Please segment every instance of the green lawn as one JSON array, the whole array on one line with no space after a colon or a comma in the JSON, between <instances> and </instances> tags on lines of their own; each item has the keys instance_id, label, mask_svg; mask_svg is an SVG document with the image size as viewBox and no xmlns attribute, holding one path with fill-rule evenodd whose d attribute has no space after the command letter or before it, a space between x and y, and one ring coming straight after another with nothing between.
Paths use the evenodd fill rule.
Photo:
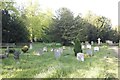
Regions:
<instances>
[{"instance_id":1,"label":"green lawn","mask_svg":"<svg viewBox=\"0 0 120 80\"><path fill-rule=\"evenodd\" d=\"M76 57L74 56L73 47L66 47L66 50L65 50L60 58L56 60L54 57L54 53L50 51L51 47L50 44L43 44L37 43L32 46L34 46L33 49L28 51L28 53L22 54L20 56L20 60L18 64L13 58L13 55L10 55L10 57L6 59L2 60L2 65L1 64L0 66L2 66L2 76L4 78L98 78L113 77L118 78L118 66L117 57L116 59L113 51L108 49L108 47L103 47L105 46L100 47L100 51L95 53L94 52L94 56L85 58L85 61L83 62L77 61ZM49 51L40 56L34 55L33 52L45 46L46 46L47 46ZM56 48L61 47L61 46L57 45L59 46L52 46ZM107 60L106 58L105 60L104 56L108 56ZM68 54L70 55L67 55Z\"/></svg>"}]
</instances>

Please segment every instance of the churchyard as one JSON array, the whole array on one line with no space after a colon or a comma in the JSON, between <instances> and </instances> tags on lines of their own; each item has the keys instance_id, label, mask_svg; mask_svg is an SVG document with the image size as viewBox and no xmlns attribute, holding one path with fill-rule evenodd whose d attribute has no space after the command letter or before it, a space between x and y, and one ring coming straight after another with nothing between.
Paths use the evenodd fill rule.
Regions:
<instances>
[{"instance_id":1,"label":"churchyard","mask_svg":"<svg viewBox=\"0 0 120 80\"><path fill-rule=\"evenodd\" d=\"M85 46L83 47L84 59L83 61L79 56L75 57L74 51L73 50L73 46L63 46L60 44L53 45L53 43L33 43L32 45L32 49L30 49L25 53L24 54L21 50L21 48L13 48L16 50L20 51L19 59L17 60L15 59L13 54L9 54L9 57L8 57L4 59L0 59L3 62L0 62L0 66L2 67L2 78L118 78L118 59L116 53L111 49L108 48L110 47L105 45L97 46L87 46L88 48L88 50ZM91 56L86 55L87 53L91 55ZM4 52L6 48L2 50Z\"/></svg>"}]
</instances>

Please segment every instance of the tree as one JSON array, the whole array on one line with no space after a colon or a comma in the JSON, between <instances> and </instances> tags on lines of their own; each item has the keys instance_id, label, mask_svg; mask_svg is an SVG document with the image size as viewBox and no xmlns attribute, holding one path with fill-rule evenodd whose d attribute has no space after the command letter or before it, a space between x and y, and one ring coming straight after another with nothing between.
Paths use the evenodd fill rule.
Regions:
<instances>
[{"instance_id":1,"label":"tree","mask_svg":"<svg viewBox=\"0 0 120 80\"><path fill-rule=\"evenodd\" d=\"M2 42L6 42L4 43L9 42L27 42L28 40L28 35L29 37L26 26L25 25L23 21L22 23L22 21L18 15L17 10L15 10L15 9L12 2L8 3L10 2L1 2L3 3L2 14Z\"/></svg>"},{"instance_id":2,"label":"tree","mask_svg":"<svg viewBox=\"0 0 120 80\"><path fill-rule=\"evenodd\" d=\"M81 43L79 39L77 37L74 42L75 43L74 48L75 56L77 56L77 53L81 52L82 53Z\"/></svg>"}]
</instances>

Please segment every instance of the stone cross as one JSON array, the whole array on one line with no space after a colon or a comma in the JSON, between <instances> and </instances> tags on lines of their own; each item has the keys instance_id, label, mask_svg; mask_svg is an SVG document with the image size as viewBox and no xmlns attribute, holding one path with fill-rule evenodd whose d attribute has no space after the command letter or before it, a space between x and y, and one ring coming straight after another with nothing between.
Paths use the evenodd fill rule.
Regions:
<instances>
[{"instance_id":1,"label":"stone cross","mask_svg":"<svg viewBox=\"0 0 120 80\"><path fill-rule=\"evenodd\" d=\"M99 46L101 42L99 41L102 39L98 38L97 41L98 39L98 44Z\"/></svg>"}]
</instances>

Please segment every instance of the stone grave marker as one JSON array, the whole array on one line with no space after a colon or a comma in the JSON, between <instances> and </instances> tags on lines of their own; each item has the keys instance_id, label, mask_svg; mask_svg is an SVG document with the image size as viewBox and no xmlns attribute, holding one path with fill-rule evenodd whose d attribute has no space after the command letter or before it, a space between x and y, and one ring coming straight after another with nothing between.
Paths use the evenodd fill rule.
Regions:
<instances>
[{"instance_id":1,"label":"stone grave marker","mask_svg":"<svg viewBox=\"0 0 120 80\"><path fill-rule=\"evenodd\" d=\"M85 49L85 45L82 45L82 49Z\"/></svg>"},{"instance_id":2,"label":"stone grave marker","mask_svg":"<svg viewBox=\"0 0 120 80\"><path fill-rule=\"evenodd\" d=\"M54 52L55 58L58 59L61 55L61 51L59 49L55 49Z\"/></svg>"},{"instance_id":3,"label":"stone grave marker","mask_svg":"<svg viewBox=\"0 0 120 80\"><path fill-rule=\"evenodd\" d=\"M87 54L91 56L93 55L92 49L88 49L86 50L86 54Z\"/></svg>"},{"instance_id":4,"label":"stone grave marker","mask_svg":"<svg viewBox=\"0 0 120 80\"><path fill-rule=\"evenodd\" d=\"M94 45L94 43L95 42L91 41L91 45Z\"/></svg>"},{"instance_id":5,"label":"stone grave marker","mask_svg":"<svg viewBox=\"0 0 120 80\"><path fill-rule=\"evenodd\" d=\"M19 60L20 51L15 50L14 54L14 58L15 60Z\"/></svg>"},{"instance_id":6,"label":"stone grave marker","mask_svg":"<svg viewBox=\"0 0 120 80\"><path fill-rule=\"evenodd\" d=\"M63 50L67 49L65 48L67 47L63 46Z\"/></svg>"},{"instance_id":7,"label":"stone grave marker","mask_svg":"<svg viewBox=\"0 0 120 80\"><path fill-rule=\"evenodd\" d=\"M52 48L51 51L52 52L55 50Z\"/></svg>"},{"instance_id":8,"label":"stone grave marker","mask_svg":"<svg viewBox=\"0 0 120 80\"><path fill-rule=\"evenodd\" d=\"M86 47L87 49L91 49L91 45L89 44L87 44Z\"/></svg>"},{"instance_id":9,"label":"stone grave marker","mask_svg":"<svg viewBox=\"0 0 120 80\"><path fill-rule=\"evenodd\" d=\"M32 43L30 43L30 49L34 48L32 47Z\"/></svg>"},{"instance_id":10,"label":"stone grave marker","mask_svg":"<svg viewBox=\"0 0 120 80\"><path fill-rule=\"evenodd\" d=\"M61 48L59 48L60 53L62 54L63 53L63 49Z\"/></svg>"},{"instance_id":11,"label":"stone grave marker","mask_svg":"<svg viewBox=\"0 0 120 80\"><path fill-rule=\"evenodd\" d=\"M80 61L84 61L84 54L82 53L77 53L77 60Z\"/></svg>"},{"instance_id":12,"label":"stone grave marker","mask_svg":"<svg viewBox=\"0 0 120 80\"><path fill-rule=\"evenodd\" d=\"M99 51L99 47L97 45L95 48L94 46L94 51Z\"/></svg>"},{"instance_id":13,"label":"stone grave marker","mask_svg":"<svg viewBox=\"0 0 120 80\"><path fill-rule=\"evenodd\" d=\"M46 52L48 51L46 46L45 48L44 46L43 51Z\"/></svg>"}]
</instances>

